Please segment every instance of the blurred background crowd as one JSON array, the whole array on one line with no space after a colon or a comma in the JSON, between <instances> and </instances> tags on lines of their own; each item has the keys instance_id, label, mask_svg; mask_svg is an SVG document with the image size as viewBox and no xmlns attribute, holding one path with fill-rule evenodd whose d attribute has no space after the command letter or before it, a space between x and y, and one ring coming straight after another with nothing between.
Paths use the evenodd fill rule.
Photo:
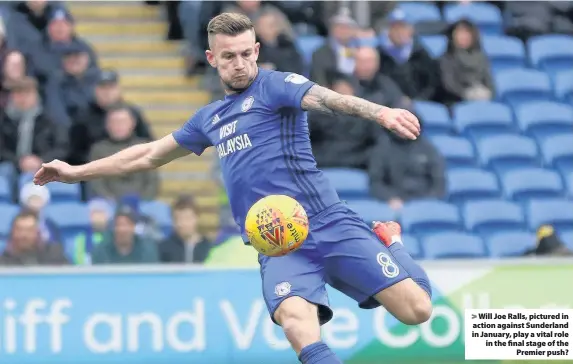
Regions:
<instances>
[{"instance_id":1,"label":"blurred background crowd","mask_svg":"<svg viewBox=\"0 0 573 364\"><path fill-rule=\"evenodd\" d=\"M71 264L190 263L257 266L254 250L245 248L232 220L222 186L215 152L181 159L157 171L95 181L82 185L50 184L45 187L32 185L31 178L43 162L58 158L76 165L107 156L128 146L168 134L184 122L199 107L223 95L215 71L205 64L206 26L211 18L223 11L243 12L253 20L261 47L259 65L264 68L299 73L342 94L354 95L391 107L406 108L419 115L424 133L417 141L402 141L369 121L345 116L308 115L312 146L319 167L326 172L340 195L367 220L399 220L408 234L404 241L412 254L419 259L504 257L530 255L570 255L573 243L573 2L458 2L290 1L56 2L52 1L0 2L0 266Z\"/></svg>"}]
</instances>

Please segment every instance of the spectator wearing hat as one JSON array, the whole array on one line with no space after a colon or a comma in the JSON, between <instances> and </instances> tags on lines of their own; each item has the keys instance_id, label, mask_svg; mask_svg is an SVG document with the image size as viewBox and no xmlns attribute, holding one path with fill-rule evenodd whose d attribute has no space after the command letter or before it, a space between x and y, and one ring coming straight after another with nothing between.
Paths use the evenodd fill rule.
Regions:
<instances>
[{"instance_id":1,"label":"spectator wearing hat","mask_svg":"<svg viewBox=\"0 0 573 364\"><path fill-rule=\"evenodd\" d=\"M143 237L136 234L137 216L129 206L120 206L115 216L111 233L106 235L105 239L94 247L91 259L93 264L148 264L157 263L159 260L157 248L157 244Z\"/></svg>"},{"instance_id":2,"label":"spectator wearing hat","mask_svg":"<svg viewBox=\"0 0 573 364\"><path fill-rule=\"evenodd\" d=\"M22 15L27 22L36 30L40 33L44 34L47 30L51 15L58 9L63 9L64 7L57 1L20 1L15 7L16 13Z\"/></svg>"},{"instance_id":3,"label":"spectator wearing hat","mask_svg":"<svg viewBox=\"0 0 573 364\"><path fill-rule=\"evenodd\" d=\"M440 85L439 68L437 64L414 36L414 29L402 9L396 9L391 12L388 18L389 27L379 36L380 72L393 79L398 85L405 95L412 99L430 100L435 97Z\"/></svg>"},{"instance_id":4,"label":"spectator wearing hat","mask_svg":"<svg viewBox=\"0 0 573 364\"><path fill-rule=\"evenodd\" d=\"M346 74L352 74L355 67L355 63L353 55L353 50L358 30L358 26L354 19L347 13L341 13L330 18L329 37L327 42L313 53L310 76L312 80L324 86L329 85L328 74L335 72Z\"/></svg>"},{"instance_id":5,"label":"spectator wearing hat","mask_svg":"<svg viewBox=\"0 0 573 364\"><path fill-rule=\"evenodd\" d=\"M38 224L41 240L48 243L61 242L61 235L58 226L50 219L46 217L43 211L50 201L50 193L47 187L36 185L31 182L21 187L19 196L20 204L24 209L31 211L37 214L38 218Z\"/></svg>"},{"instance_id":6,"label":"spectator wearing hat","mask_svg":"<svg viewBox=\"0 0 573 364\"><path fill-rule=\"evenodd\" d=\"M7 106L0 115L0 161L7 161L13 163L22 172L36 173L42 163L56 159L64 159L67 154L67 131L58 124L53 122L43 108L38 94L37 83L35 79L26 77L21 80L9 84L10 98Z\"/></svg>"},{"instance_id":7,"label":"spectator wearing hat","mask_svg":"<svg viewBox=\"0 0 573 364\"><path fill-rule=\"evenodd\" d=\"M108 137L94 144L90 153L90 160L95 160L109 156L129 147L130 146L146 142L148 140L137 137L134 133L136 123L135 118L129 107L123 105L119 105L109 109L106 118L106 128ZM154 170L149 170L128 175L94 180L90 182L91 191L94 195L116 201L126 195L137 195L141 198L147 200L155 199L158 193L159 185L159 180L158 171Z\"/></svg>"},{"instance_id":8,"label":"spectator wearing hat","mask_svg":"<svg viewBox=\"0 0 573 364\"><path fill-rule=\"evenodd\" d=\"M95 89L95 98L90 101L86 107L79 112L78 116L74 119L70 134L71 147L70 158L70 162L74 164L82 164L87 162L90 148L97 142L102 140L108 137L106 129L106 114L109 109L121 104L129 108L136 121L134 132L135 136L145 139L152 140L152 134L141 110L135 105L124 101L122 97L122 92L120 84L119 75L114 70L106 69L99 73Z\"/></svg>"},{"instance_id":9,"label":"spectator wearing hat","mask_svg":"<svg viewBox=\"0 0 573 364\"><path fill-rule=\"evenodd\" d=\"M160 256L162 263L203 263L207 257L212 246L210 241L203 236L198 230L199 212L192 196L180 196L172 207L172 212L174 224L174 230L171 236L165 240L159 245Z\"/></svg>"},{"instance_id":10,"label":"spectator wearing hat","mask_svg":"<svg viewBox=\"0 0 573 364\"><path fill-rule=\"evenodd\" d=\"M68 261L65 255L61 244L44 244L40 237L38 216L34 212L24 210L17 215L13 220L8 243L6 248L0 258L0 266L27 266L50 265L67 265Z\"/></svg>"},{"instance_id":11,"label":"spectator wearing hat","mask_svg":"<svg viewBox=\"0 0 573 364\"><path fill-rule=\"evenodd\" d=\"M94 90L99 78L99 70L94 68L89 68L89 56L84 47L79 44L71 44L67 46L63 52L63 72L58 72L51 76L46 90L47 106L49 111L56 121L61 123L67 126L71 126L73 119L84 109L88 106L93 97Z\"/></svg>"},{"instance_id":12,"label":"spectator wearing hat","mask_svg":"<svg viewBox=\"0 0 573 364\"><path fill-rule=\"evenodd\" d=\"M97 198L91 200L88 204L89 213L90 213L90 229L85 233L78 234L73 241L73 247L72 259L75 265L86 265L91 264L91 255L96 246L103 242L106 236L109 232L109 223L112 217L113 213L111 204L104 199Z\"/></svg>"},{"instance_id":13,"label":"spectator wearing hat","mask_svg":"<svg viewBox=\"0 0 573 364\"><path fill-rule=\"evenodd\" d=\"M64 54L69 54L71 45L73 49L79 49L87 54L88 60L88 68L97 68L97 58L95 53L88 43L75 34L74 27L74 20L71 14L64 8L57 8L50 14L47 29L47 33L43 37L42 42L30 51L30 57L33 63L34 68L41 84L47 83L54 71L62 69L62 61Z\"/></svg>"}]
</instances>

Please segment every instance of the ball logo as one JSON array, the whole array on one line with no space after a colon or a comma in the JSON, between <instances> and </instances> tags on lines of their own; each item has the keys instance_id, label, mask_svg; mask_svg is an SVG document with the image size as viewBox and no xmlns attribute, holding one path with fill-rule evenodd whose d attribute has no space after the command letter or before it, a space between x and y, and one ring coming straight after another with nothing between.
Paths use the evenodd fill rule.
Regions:
<instances>
[{"instance_id":1,"label":"ball logo","mask_svg":"<svg viewBox=\"0 0 573 364\"><path fill-rule=\"evenodd\" d=\"M241 110L244 112L250 110L254 102L254 97L252 96L250 96L246 98L242 104Z\"/></svg>"},{"instance_id":2,"label":"ball logo","mask_svg":"<svg viewBox=\"0 0 573 364\"><path fill-rule=\"evenodd\" d=\"M280 297L283 297L287 295L291 292L291 284L288 282L281 282L275 286L275 294Z\"/></svg>"},{"instance_id":3,"label":"ball logo","mask_svg":"<svg viewBox=\"0 0 573 364\"><path fill-rule=\"evenodd\" d=\"M265 240L271 244L280 247L283 236L283 230L282 226L275 226L269 230L263 231L262 235Z\"/></svg>"}]
</instances>

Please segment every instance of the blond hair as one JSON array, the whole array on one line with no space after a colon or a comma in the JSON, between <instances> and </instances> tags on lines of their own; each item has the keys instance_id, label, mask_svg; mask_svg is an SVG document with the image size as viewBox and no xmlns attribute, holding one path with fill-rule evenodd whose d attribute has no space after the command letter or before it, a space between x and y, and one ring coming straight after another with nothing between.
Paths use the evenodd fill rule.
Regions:
<instances>
[{"instance_id":1,"label":"blond hair","mask_svg":"<svg viewBox=\"0 0 573 364\"><path fill-rule=\"evenodd\" d=\"M208 24L207 28L209 44L210 48L212 48L212 41L215 35L219 34L231 36L235 36L248 31L254 31L254 26L250 19L245 15L238 13L223 13L213 18Z\"/></svg>"}]
</instances>

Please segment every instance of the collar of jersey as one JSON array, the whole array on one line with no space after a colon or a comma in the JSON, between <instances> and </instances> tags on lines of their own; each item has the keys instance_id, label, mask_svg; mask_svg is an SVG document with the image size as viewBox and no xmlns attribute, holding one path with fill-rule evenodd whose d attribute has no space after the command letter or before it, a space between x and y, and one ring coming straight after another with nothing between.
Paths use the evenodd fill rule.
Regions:
<instances>
[{"instance_id":1,"label":"collar of jersey","mask_svg":"<svg viewBox=\"0 0 573 364\"><path fill-rule=\"evenodd\" d=\"M225 100L228 100L233 99L238 97L247 91L255 85L259 80L262 75L263 72L262 71L259 67L257 71L257 77L256 75L255 79L248 88L243 91L239 93L234 93L229 95L225 95Z\"/></svg>"}]
</instances>

